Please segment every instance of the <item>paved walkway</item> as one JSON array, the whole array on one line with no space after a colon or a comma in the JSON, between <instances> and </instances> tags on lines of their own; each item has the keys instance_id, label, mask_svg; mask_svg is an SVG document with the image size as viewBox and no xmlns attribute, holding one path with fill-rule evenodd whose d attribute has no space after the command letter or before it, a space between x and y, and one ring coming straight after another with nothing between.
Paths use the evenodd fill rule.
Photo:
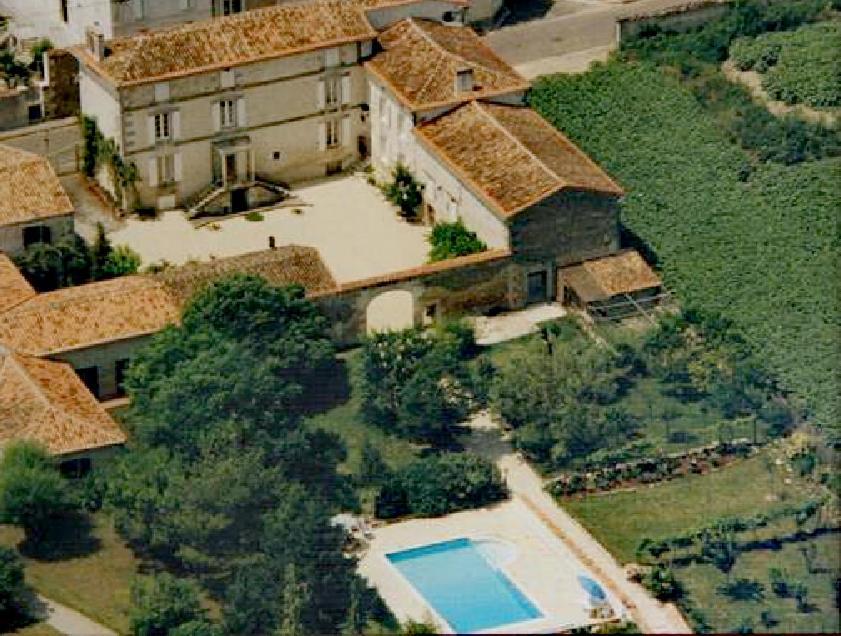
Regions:
<instances>
[{"instance_id":1,"label":"paved walkway","mask_svg":"<svg viewBox=\"0 0 841 636\"><path fill-rule=\"evenodd\" d=\"M498 427L486 413L475 416L470 423L473 433L466 443L467 448L483 455L494 461L502 471L513 498L521 500L564 542L580 561L592 571L629 610L635 622L644 633L691 634L691 630L679 612L673 605L660 603L648 594L644 588L627 580L623 569L604 547L595 540L589 532L561 507L543 490L543 480L512 448L509 442L502 437Z\"/></svg>"},{"instance_id":2,"label":"paved walkway","mask_svg":"<svg viewBox=\"0 0 841 636\"><path fill-rule=\"evenodd\" d=\"M547 303L529 307L525 309L492 316L478 316L470 318L475 329L477 345L490 345L522 337L537 332L540 324L544 322L558 319L566 315L566 311L559 303Z\"/></svg>"},{"instance_id":3,"label":"paved walkway","mask_svg":"<svg viewBox=\"0 0 841 636\"><path fill-rule=\"evenodd\" d=\"M504 59L527 77L560 72L579 72L586 69L590 61L604 59L608 51L615 47L615 23L619 17L660 10L685 4L687 0L638 0L627 2L614 2L591 0L556 0L553 8L545 17L504 27L490 33L486 38L487 43Z\"/></svg>"},{"instance_id":4,"label":"paved walkway","mask_svg":"<svg viewBox=\"0 0 841 636\"><path fill-rule=\"evenodd\" d=\"M42 610L46 615L45 622L55 630L68 636L118 636L115 632L95 622L76 611L39 595L38 600L42 606Z\"/></svg>"}]
</instances>

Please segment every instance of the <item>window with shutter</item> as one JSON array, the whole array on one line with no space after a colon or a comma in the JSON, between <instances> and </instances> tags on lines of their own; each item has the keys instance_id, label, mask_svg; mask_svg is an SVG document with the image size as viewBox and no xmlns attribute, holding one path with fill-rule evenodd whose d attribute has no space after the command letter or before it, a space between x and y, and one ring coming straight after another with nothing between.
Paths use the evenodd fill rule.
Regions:
<instances>
[{"instance_id":1,"label":"window with shutter","mask_svg":"<svg viewBox=\"0 0 841 636\"><path fill-rule=\"evenodd\" d=\"M325 95L325 107L335 107L340 101L340 86L339 78L335 77L325 79L324 83Z\"/></svg>"},{"instance_id":2,"label":"window with shutter","mask_svg":"<svg viewBox=\"0 0 841 636\"><path fill-rule=\"evenodd\" d=\"M326 67L334 67L339 66L340 62L340 53L339 49L335 48L325 50L325 63L324 61Z\"/></svg>"},{"instance_id":3,"label":"window with shutter","mask_svg":"<svg viewBox=\"0 0 841 636\"><path fill-rule=\"evenodd\" d=\"M155 101L159 103L162 102L168 101L170 97L170 87L168 82L162 82L154 85L154 91Z\"/></svg>"},{"instance_id":4,"label":"window with shutter","mask_svg":"<svg viewBox=\"0 0 841 636\"><path fill-rule=\"evenodd\" d=\"M346 105L351 103L351 79L350 75L344 75L341 79L341 102Z\"/></svg>"},{"instance_id":5,"label":"window with shutter","mask_svg":"<svg viewBox=\"0 0 841 636\"><path fill-rule=\"evenodd\" d=\"M237 124L237 113L235 100L231 99L227 99L218 102L219 116L218 126L223 129L235 127Z\"/></svg>"},{"instance_id":6,"label":"window with shutter","mask_svg":"<svg viewBox=\"0 0 841 636\"><path fill-rule=\"evenodd\" d=\"M351 138L351 120L349 116L345 116L342 120L341 136L340 143L345 146L349 146Z\"/></svg>"},{"instance_id":7,"label":"window with shutter","mask_svg":"<svg viewBox=\"0 0 841 636\"><path fill-rule=\"evenodd\" d=\"M246 113L246 102L244 97L241 97L235 101L237 101L237 119L236 126L243 127L247 126Z\"/></svg>"}]
</instances>

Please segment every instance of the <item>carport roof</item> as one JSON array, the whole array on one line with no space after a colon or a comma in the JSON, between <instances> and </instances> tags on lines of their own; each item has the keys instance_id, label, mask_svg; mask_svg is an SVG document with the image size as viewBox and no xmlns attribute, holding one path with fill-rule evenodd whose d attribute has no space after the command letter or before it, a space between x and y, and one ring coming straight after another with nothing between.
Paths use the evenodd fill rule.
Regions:
<instances>
[{"instance_id":1,"label":"carport roof","mask_svg":"<svg viewBox=\"0 0 841 636\"><path fill-rule=\"evenodd\" d=\"M645 289L655 288L662 285L660 278L642 258L636 250L627 250L617 254L590 260L560 269L564 282L571 287L582 302L586 303L604 300L623 293L631 293Z\"/></svg>"}]
</instances>

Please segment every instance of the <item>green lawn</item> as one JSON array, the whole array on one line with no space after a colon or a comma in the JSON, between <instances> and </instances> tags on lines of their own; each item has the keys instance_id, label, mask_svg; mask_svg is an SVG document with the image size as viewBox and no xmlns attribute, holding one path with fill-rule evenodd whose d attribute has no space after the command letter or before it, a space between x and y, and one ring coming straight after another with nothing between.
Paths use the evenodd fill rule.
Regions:
<instances>
[{"instance_id":1,"label":"green lawn","mask_svg":"<svg viewBox=\"0 0 841 636\"><path fill-rule=\"evenodd\" d=\"M762 455L732 464L705 476L691 476L651 486L642 486L634 491L620 492L563 501L561 505L578 519L589 531L623 563L635 561L635 550L643 538L663 538L705 525L717 518L728 516L751 516L801 501L807 496L809 489L798 481L788 484L784 484L782 472L775 467L769 472Z\"/></svg>"},{"instance_id":2,"label":"green lawn","mask_svg":"<svg viewBox=\"0 0 841 636\"><path fill-rule=\"evenodd\" d=\"M314 399L313 410L322 411L310 416L307 420L310 425L338 434L346 445L348 454L347 459L339 469L347 474L358 475L361 449L367 442L377 448L390 468L398 469L408 463L417 456L422 447L365 422L359 413L361 402L359 387L360 370L359 365L360 356L357 349L343 356L344 363L339 367L332 380L338 384L345 386L345 390L334 393L331 400ZM369 512L373 497L373 491L362 488L360 494L364 508Z\"/></svg>"},{"instance_id":3,"label":"green lawn","mask_svg":"<svg viewBox=\"0 0 841 636\"><path fill-rule=\"evenodd\" d=\"M26 577L29 584L46 597L75 609L120 633L127 633L131 581L137 573L140 562L114 531L109 517L103 514L95 514L93 518L93 527L89 538L74 536L72 532L64 532L61 536L68 544L61 550L55 550L52 555L39 558L25 557ZM12 547L18 546L23 536L19 529L8 526L0 526L0 544Z\"/></svg>"},{"instance_id":4,"label":"green lawn","mask_svg":"<svg viewBox=\"0 0 841 636\"><path fill-rule=\"evenodd\" d=\"M62 634L44 622L33 624L24 628L19 629L11 633L17 636L58 636Z\"/></svg>"},{"instance_id":5,"label":"green lawn","mask_svg":"<svg viewBox=\"0 0 841 636\"><path fill-rule=\"evenodd\" d=\"M741 554L731 574L731 579L743 577L759 581L765 588L764 598L757 601L731 601L716 591L727 579L721 572L710 564L698 564L677 570L678 577L711 623L715 632L733 631L745 619L751 620L756 631L786 633L839 632L839 611L835 604L834 579L839 576L838 554L839 544L837 535L830 535L811 540L817 549L819 568L810 573L800 549L804 544L786 544L779 551L759 550ZM769 566L785 569L792 578L807 583L809 590L809 601L814 607L807 613L798 612L794 599L777 597L771 590L769 579ZM779 623L773 626L761 625L760 616L763 611L770 611Z\"/></svg>"}]
</instances>

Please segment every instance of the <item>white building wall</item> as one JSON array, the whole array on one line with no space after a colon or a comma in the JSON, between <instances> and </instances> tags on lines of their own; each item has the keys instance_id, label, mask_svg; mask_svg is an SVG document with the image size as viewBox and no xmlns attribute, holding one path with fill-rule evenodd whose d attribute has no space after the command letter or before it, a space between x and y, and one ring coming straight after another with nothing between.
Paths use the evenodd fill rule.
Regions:
<instances>
[{"instance_id":1,"label":"white building wall","mask_svg":"<svg viewBox=\"0 0 841 636\"><path fill-rule=\"evenodd\" d=\"M415 160L413 170L416 177L425 184L424 195L425 201L434 209L436 221L454 222L461 218L466 227L473 231L491 248L510 248L510 239L508 226L493 213L484 202L469 189L441 162L431 154L413 134L411 140L415 148L413 153Z\"/></svg>"},{"instance_id":2,"label":"white building wall","mask_svg":"<svg viewBox=\"0 0 841 636\"><path fill-rule=\"evenodd\" d=\"M100 78L95 74L88 72L82 67L79 74L80 102L80 109L83 114L96 120L97 125L101 133L107 138L113 138L122 148L123 138L123 129L120 114L120 106L118 93L112 89Z\"/></svg>"},{"instance_id":3,"label":"white building wall","mask_svg":"<svg viewBox=\"0 0 841 636\"><path fill-rule=\"evenodd\" d=\"M98 398L105 399L117 395L116 372L116 365L119 360L132 359L142 347L149 343L153 336L142 336L140 337L104 343L91 347L64 352L48 356L53 359L69 363L75 370L93 367L98 369L99 391Z\"/></svg>"},{"instance_id":4,"label":"white building wall","mask_svg":"<svg viewBox=\"0 0 841 636\"><path fill-rule=\"evenodd\" d=\"M86 27L97 26L108 39L132 35L145 30L149 30L206 19L223 14L223 0L128 0L122 3L111 0L67 0L67 22L62 19L61 0L0 0L0 14L12 17L9 31L21 40L32 40L47 37L58 47L66 47L84 42ZM287 2L291 0L241 0L242 11Z\"/></svg>"},{"instance_id":5,"label":"white building wall","mask_svg":"<svg viewBox=\"0 0 841 636\"><path fill-rule=\"evenodd\" d=\"M367 135L367 116L360 107L367 101L366 73L359 63L359 44L350 44L331 51L323 50L182 78L159 84L148 84L122 89L118 98L103 91L89 71L82 69L82 111L110 121L122 105L122 117L117 116L125 143L124 157L138 167L140 180L137 184L140 206L160 206L162 196L169 205L179 205L205 190L214 179L222 176L218 147L235 143L249 159L248 170L268 179L291 182L322 176L328 168L347 167L358 157L358 137ZM176 184L161 185L152 174L156 157L170 154L177 158ZM164 141L154 140L154 116L159 113L170 113L171 139ZM219 103L223 100L234 100L237 112L236 127L221 128ZM324 148L323 138L328 121L336 121L341 143L335 148ZM339 90L339 101L334 105L326 104L326 83L334 80Z\"/></svg>"},{"instance_id":6,"label":"white building wall","mask_svg":"<svg viewBox=\"0 0 841 636\"><path fill-rule=\"evenodd\" d=\"M464 8L444 0L425 0L427 1L402 5L383 7L367 11L367 16L374 29L382 30L403 19L413 17L459 24L463 22Z\"/></svg>"},{"instance_id":7,"label":"white building wall","mask_svg":"<svg viewBox=\"0 0 841 636\"><path fill-rule=\"evenodd\" d=\"M467 10L466 21L470 23L487 24L491 23L504 4L504 0L471 0L470 6Z\"/></svg>"}]
</instances>

